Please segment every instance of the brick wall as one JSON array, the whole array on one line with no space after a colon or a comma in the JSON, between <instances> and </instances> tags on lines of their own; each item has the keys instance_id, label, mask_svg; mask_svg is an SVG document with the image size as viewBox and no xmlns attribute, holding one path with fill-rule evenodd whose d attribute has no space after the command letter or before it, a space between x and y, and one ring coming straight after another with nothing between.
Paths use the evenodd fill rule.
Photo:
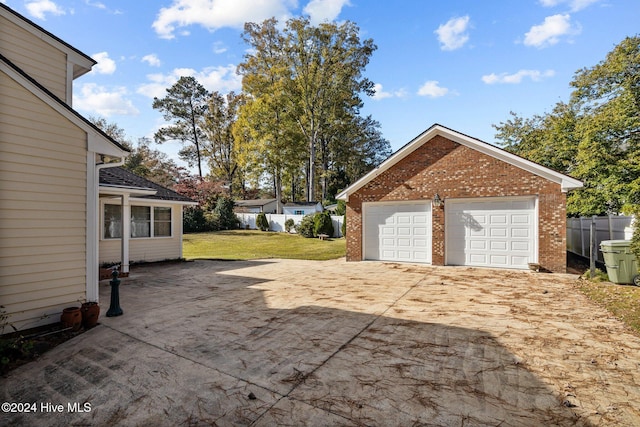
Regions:
<instances>
[{"instance_id":1,"label":"brick wall","mask_svg":"<svg viewBox=\"0 0 640 427\"><path fill-rule=\"evenodd\" d=\"M554 272L566 272L566 198L558 184L440 136L436 136L350 196L347 205L347 261L358 261L363 259L362 242L362 202L423 200L430 201L437 192L442 199L508 196L537 196L539 216L538 232L539 236L538 247L539 251L538 260L542 267ZM433 245L432 260L433 265L443 265L445 257L444 236L445 224L444 209L434 207L432 238Z\"/></svg>"}]
</instances>

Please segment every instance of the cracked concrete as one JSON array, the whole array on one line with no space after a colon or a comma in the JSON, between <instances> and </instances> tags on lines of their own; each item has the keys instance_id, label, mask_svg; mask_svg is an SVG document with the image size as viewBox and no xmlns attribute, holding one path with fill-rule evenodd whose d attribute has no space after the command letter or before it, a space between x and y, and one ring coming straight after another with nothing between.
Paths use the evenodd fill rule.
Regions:
<instances>
[{"instance_id":1,"label":"cracked concrete","mask_svg":"<svg viewBox=\"0 0 640 427\"><path fill-rule=\"evenodd\" d=\"M640 339L604 311L591 303L574 288L575 276L514 271L369 262L267 260L259 261L204 261L136 267L120 287L123 317L104 318L109 303L109 285L103 281L101 325L52 350L37 361L11 372L1 383L2 401L64 404L63 412L2 413L0 419L2 425L247 425L251 426L352 425L499 426L640 426ZM67 403L91 403L90 412L67 411Z\"/></svg>"}]
</instances>

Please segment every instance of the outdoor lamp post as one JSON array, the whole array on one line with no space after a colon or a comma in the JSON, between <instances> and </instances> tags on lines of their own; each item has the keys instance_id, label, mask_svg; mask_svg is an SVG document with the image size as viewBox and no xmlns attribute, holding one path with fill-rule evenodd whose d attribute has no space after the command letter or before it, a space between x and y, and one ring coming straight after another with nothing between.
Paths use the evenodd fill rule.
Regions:
<instances>
[{"instance_id":1,"label":"outdoor lamp post","mask_svg":"<svg viewBox=\"0 0 640 427\"><path fill-rule=\"evenodd\" d=\"M113 317L122 315L123 311L120 306L119 301L119 289L120 281L118 278L119 274L117 268L114 268L112 272L112 280L110 281L111 289L111 295L110 306L106 314L107 317Z\"/></svg>"}]
</instances>

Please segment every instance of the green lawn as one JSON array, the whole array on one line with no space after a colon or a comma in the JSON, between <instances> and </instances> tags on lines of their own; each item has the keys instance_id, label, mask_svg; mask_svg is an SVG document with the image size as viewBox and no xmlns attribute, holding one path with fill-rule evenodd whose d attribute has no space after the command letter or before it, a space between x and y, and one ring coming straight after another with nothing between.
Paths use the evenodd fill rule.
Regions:
<instances>
[{"instance_id":1,"label":"green lawn","mask_svg":"<svg viewBox=\"0 0 640 427\"><path fill-rule=\"evenodd\" d=\"M335 259L345 256L345 238L339 238L324 240L306 238L293 234L247 230L233 230L216 232L185 234L183 238L183 256L187 259L217 259L240 260L275 258L321 260Z\"/></svg>"}]
</instances>

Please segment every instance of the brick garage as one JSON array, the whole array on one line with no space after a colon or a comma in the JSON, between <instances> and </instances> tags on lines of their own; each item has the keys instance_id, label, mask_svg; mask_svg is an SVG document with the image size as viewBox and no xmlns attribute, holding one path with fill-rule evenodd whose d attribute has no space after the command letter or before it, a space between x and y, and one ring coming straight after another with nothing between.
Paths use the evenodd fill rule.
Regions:
<instances>
[{"instance_id":1,"label":"brick garage","mask_svg":"<svg viewBox=\"0 0 640 427\"><path fill-rule=\"evenodd\" d=\"M347 201L347 261L371 259L430 263L434 265L470 265L491 267L526 268L529 263L535 263L552 272L566 272L566 191L583 186L580 181L514 155L484 142L439 125L434 125L395 153L378 167L339 194L337 198ZM436 195L443 202L439 207L434 200Z\"/></svg>"}]
</instances>

